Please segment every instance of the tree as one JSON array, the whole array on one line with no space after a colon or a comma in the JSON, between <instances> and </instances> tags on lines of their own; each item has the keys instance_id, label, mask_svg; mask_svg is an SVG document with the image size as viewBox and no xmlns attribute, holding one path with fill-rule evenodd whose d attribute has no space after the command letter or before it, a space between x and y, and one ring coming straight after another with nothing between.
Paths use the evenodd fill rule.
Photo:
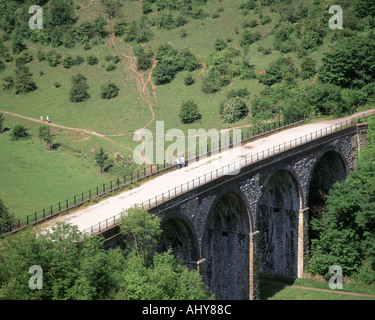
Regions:
<instances>
[{"instance_id":1,"label":"tree","mask_svg":"<svg viewBox=\"0 0 375 320\"><path fill-rule=\"evenodd\" d=\"M103 3L104 10L108 15L111 19L112 18L116 17L118 13L122 6L122 3L118 0L102 0L102 5Z\"/></svg>"},{"instance_id":2,"label":"tree","mask_svg":"<svg viewBox=\"0 0 375 320\"><path fill-rule=\"evenodd\" d=\"M51 0L49 6L50 4L50 17L48 20L48 24L52 25L53 26L57 26L73 24L75 19L74 20L74 16L73 1L69 0Z\"/></svg>"},{"instance_id":3,"label":"tree","mask_svg":"<svg viewBox=\"0 0 375 320\"><path fill-rule=\"evenodd\" d=\"M14 223L15 219L14 215L9 212L7 207L6 207L4 203L0 198L0 237L3 233L7 232L11 231L10 230L11 225Z\"/></svg>"},{"instance_id":4,"label":"tree","mask_svg":"<svg viewBox=\"0 0 375 320\"><path fill-rule=\"evenodd\" d=\"M39 127L39 138L46 142L48 150L51 151L53 150L53 144L54 136L51 132L49 126L45 125L43 125Z\"/></svg>"},{"instance_id":5,"label":"tree","mask_svg":"<svg viewBox=\"0 0 375 320\"><path fill-rule=\"evenodd\" d=\"M223 121L229 123L233 123L238 121L242 119L246 116L247 116L249 111L247 107L245 102L240 98L238 97L233 97L235 98L228 99L224 104L222 108L222 117Z\"/></svg>"},{"instance_id":6,"label":"tree","mask_svg":"<svg viewBox=\"0 0 375 320\"><path fill-rule=\"evenodd\" d=\"M197 104L191 99L187 100L182 103L179 115L180 118L182 123L186 124L193 123L199 120L202 116L199 111Z\"/></svg>"},{"instance_id":7,"label":"tree","mask_svg":"<svg viewBox=\"0 0 375 320\"><path fill-rule=\"evenodd\" d=\"M161 233L160 220L141 209L133 208L137 213L129 212L129 219L124 220L125 245L128 250L124 253L120 248L104 250L103 238L99 236L89 237L78 231L78 227L64 223L57 223L51 228L37 235L29 229L3 240L1 245L0 266L0 299L5 300L108 300L118 299L125 300L164 299L195 299L204 300L213 298L203 282L202 277L194 270L190 271L175 258L171 250L161 253L148 254L155 249ZM43 290L30 290L29 285L30 276L29 268L34 265L41 266L43 273Z\"/></svg>"},{"instance_id":8,"label":"tree","mask_svg":"<svg viewBox=\"0 0 375 320\"><path fill-rule=\"evenodd\" d=\"M19 66L15 71L15 82L16 94L23 93L27 93L33 91L37 89L37 85L36 84L33 80L32 78L32 74L27 67L23 66Z\"/></svg>"},{"instance_id":9,"label":"tree","mask_svg":"<svg viewBox=\"0 0 375 320\"><path fill-rule=\"evenodd\" d=\"M107 84L102 86L101 89L101 98L104 99L111 99L117 97L119 92L119 88L113 83L109 82Z\"/></svg>"},{"instance_id":10,"label":"tree","mask_svg":"<svg viewBox=\"0 0 375 320\"><path fill-rule=\"evenodd\" d=\"M97 163L100 167L100 173L102 173L104 172L104 168L105 164L108 159L108 155L104 153L102 146L99 151L95 154L95 159Z\"/></svg>"},{"instance_id":11,"label":"tree","mask_svg":"<svg viewBox=\"0 0 375 320\"><path fill-rule=\"evenodd\" d=\"M12 50L14 54L18 54L24 50L26 49L26 45L23 42L23 38L21 34L20 33L16 33L12 39Z\"/></svg>"},{"instance_id":12,"label":"tree","mask_svg":"<svg viewBox=\"0 0 375 320\"><path fill-rule=\"evenodd\" d=\"M88 64L90 65L94 65L98 64L99 61L98 58L92 55L90 57L89 55L86 59Z\"/></svg>"},{"instance_id":13,"label":"tree","mask_svg":"<svg viewBox=\"0 0 375 320\"><path fill-rule=\"evenodd\" d=\"M340 116L343 112L347 111L346 107L341 95L341 91L340 87L330 84L325 84L318 83L307 87L307 95L309 103L315 110L315 112L323 114L331 114L336 116Z\"/></svg>"},{"instance_id":14,"label":"tree","mask_svg":"<svg viewBox=\"0 0 375 320\"><path fill-rule=\"evenodd\" d=\"M310 78L314 76L316 72L316 62L310 57L306 57L302 60L301 67L301 78L305 80Z\"/></svg>"},{"instance_id":15,"label":"tree","mask_svg":"<svg viewBox=\"0 0 375 320\"><path fill-rule=\"evenodd\" d=\"M137 256L143 260L146 259L153 249L156 249L161 232L160 225L160 221L158 217L150 214L145 210L138 207L134 207L126 210L126 215L123 219L120 226L121 233L124 235L129 251L134 250Z\"/></svg>"},{"instance_id":16,"label":"tree","mask_svg":"<svg viewBox=\"0 0 375 320\"><path fill-rule=\"evenodd\" d=\"M294 77L296 74L296 70L293 61L289 58L279 57L276 61L272 62L269 67L264 74L260 74L258 77L261 83L265 84L266 85L271 86L276 83L280 82L284 79L289 76Z\"/></svg>"},{"instance_id":17,"label":"tree","mask_svg":"<svg viewBox=\"0 0 375 320\"><path fill-rule=\"evenodd\" d=\"M16 141L21 139L25 139L29 137L30 135L27 128L23 125L21 124L17 124L13 129L12 134L11 132L12 140Z\"/></svg>"},{"instance_id":18,"label":"tree","mask_svg":"<svg viewBox=\"0 0 375 320\"><path fill-rule=\"evenodd\" d=\"M328 83L336 85L342 88L360 89L375 80L375 69L374 65L375 57L375 40L370 38L359 36L347 38L338 40L332 50L325 54L323 60L323 64L320 70L319 75L320 80L324 83Z\"/></svg>"},{"instance_id":19,"label":"tree","mask_svg":"<svg viewBox=\"0 0 375 320\"><path fill-rule=\"evenodd\" d=\"M70 101L75 103L82 102L90 98L90 96L88 92L89 87L87 83L87 78L85 77L81 74L77 74L77 75L72 77L72 87L70 91Z\"/></svg>"}]
</instances>

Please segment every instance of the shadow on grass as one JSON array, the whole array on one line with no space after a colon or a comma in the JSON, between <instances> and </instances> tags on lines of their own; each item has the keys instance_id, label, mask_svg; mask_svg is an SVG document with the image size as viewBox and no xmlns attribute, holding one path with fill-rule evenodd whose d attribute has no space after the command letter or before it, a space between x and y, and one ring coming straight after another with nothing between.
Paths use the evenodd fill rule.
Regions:
<instances>
[{"instance_id":1,"label":"shadow on grass","mask_svg":"<svg viewBox=\"0 0 375 320\"><path fill-rule=\"evenodd\" d=\"M275 276L265 275L261 275L260 278L260 299L262 300L266 300L272 297L277 293L285 288L285 287L290 286L294 284L295 279L286 278Z\"/></svg>"}]
</instances>

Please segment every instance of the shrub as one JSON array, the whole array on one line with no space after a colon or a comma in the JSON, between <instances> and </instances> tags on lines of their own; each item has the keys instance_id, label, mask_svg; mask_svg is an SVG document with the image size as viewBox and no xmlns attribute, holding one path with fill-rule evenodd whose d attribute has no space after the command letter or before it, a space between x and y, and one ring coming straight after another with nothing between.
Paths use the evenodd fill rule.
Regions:
<instances>
[{"instance_id":1,"label":"shrub","mask_svg":"<svg viewBox=\"0 0 375 320\"><path fill-rule=\"evenodd\" d=\"M58 53L54 51L49 51L46 55L45 57L51 67L57 67L61 62L61 55Z\"/></svg>"},{"instance_id":2,"label":"shrub","mask_svg":"<svg viewBox=\"0 0 375 320\"><path fill-rule=\"evenodd\" d=\"M149 50L145 51L142 47L140 51L136 54L137 58L137 69L140 70L147 70L152 66L152 62L154 54L151 50Z\"/></svg>"},{"instance_id":3,"label":"shrub","mask_svg":"<svg viewBox=\"0 0 375 320\"><path fill-rule=\"evenodd\" d=\"M43 51L38 51L37 54L37 58L39 62L41 62L45 60L46 58L46 53Z\"/></svg>"},{"instance_id":4,"label":"shrub","mask_svg":"<svg viewBox=\"0 0 375 320\"><path fill-rule=\"evenodd\" d=\"M193 77L191 76L193 75L188 75L184 80L184 84L187 86L189 86L193 84L194 84L195 81Z\"/></svg>"},{"instance_id":5,"label":"shrub","mask_svg":"<svg viewBox=\"0 0 375 320\"><path fill-rule=\"evenodd\" d=\"M222 117L223 121L229 123L233 123L242 119L246 116L247 116L249 111L247 107L245 102L240 98L239 97L235 97L226 101L223 105L222 110Z\"/></svg>"},{"instance_id":6,"label":"shrub","mask_svg":"<svg viewBox=\"0 0 375 320\"><path fill-rule=\"evenodd\" d=\"M240 45L243 47L246 47L250 45L255 42L255 39L253 35L249 30L245 30L241 35L240 41Z\"/></svg>"},{"instance_id":7,"label":"shrub","mask_svg":"<svg viewBox=\"0 0 375 320\"><path fill-rule=\"evenodd\" d=\"M203 79L202 84L202 92L207 93L205 94L214 93L218 91L225 85L229 83L229 81L224 78L219 72L214 70L210 70L207 76Z\"/></svg>"},{"instance_id":8,"label":"shrub","mask_svg":"<svg viewBox=\"0 0 375 320\"><path fill-rule=\"evenodd\" d=\"M3 78L4 84L3 83L3 88L4 90L8 90L12 88L13 88L14 84L14 78L11 76L5 76L7 77Z\"/></svg>"},{"instance_id":9,"label":"shrub","mask_svg":"<svg viewBox=\"0 0 375 320\"><path fill-rule=\"evenodd\" d=\"M89 55L86 59L88 64L90 65L94 65L98 64L99 61L98 58L92 55L90 57Z\"/></svg>"},{"instance_id":10,"label":"shrub","mask_svg":"<svg viewBox=\"0 0 375 320\"><path fill-rule=\"evenodd\" d=\"M22 67L18 67L15 72L15 83L16 93L25 93L33 91L38 88L37 87L36 83L32 80L32 74L27 67L23 66Z\"/></svg>"},{"instance_id":11,"label":"shrub","mask_svg":"<svg viewBox=\"0 0 375 320\"><path fill-rule=\"evenodd\" d=\"M84 63L84 58L82 56L78 55L74 58L74 65L80 65Z\"/></svg>"},{"instance_id":12,"label":"shrub","mask_svg":"<svg viewBox=\"0 0 375 320\"><path fill-rule=\"evenodd\" d=\"M28 129L25 126L21 124L16 124L11 134L12 140L16 141L19 140L28 138L31 135L28 133Z\"/></svg>"},{"instance_id":13,"label":"shrub","mask_svg":"<svg viewBox=\"0 0 375 320\"><path fill-rule=\"evenodd\" d=\"M301 69L301 75L304 80L308 79L314 76L316 72L316 62L310 57L306 57L302 60Z\"/></svg>"},{"instance_id":14,"label":"shrub","mask_svg":"<svg viewBox=\"0 0 375 320\"><path fill-rule=\"evenodd\" d=\"M176 70L174 66L166 62L158 62L153 72L153 75L155 82L157 85L170 83L174 78L176 73Z\"/></svg>"},{"instance_id":15,"label":"shrub","mask_svg":"<svg viewBox=\"0 0 375 320\"><path fill-rule=\"evenodd\" d=\"M111 99L117 97L119 92L119 88L113 83L109 82L101 87L101 98L104 99Z\"/></svg>"},{"instance_id":16,"label":"shrub","mask_svg":"<svg viewBox=\"0 0 375 320\"><path fill-rule=\"evenodd\" d=\"M69 55L70 56L66 56L63 60L63 64L64 68L68 69L75 65L74 61L75 62L73 57Z\"/></svg>"},{"instance_id":17,"label":"shrub","mask_svg":"<svg viewBox=\"0 0 375 320\"><path fill-rule=\"evenodd\" d=\"M72 77L72 87L70 91L70 101L76 103L84 101L90 98L90 96L88 92L89 87L87 83L87 79L81 74L77 74L77 75Z\"/></svg>"},{"instance_id":18,"label":"shrub","mask_svg":"<svg viewBox=\"0 0 375 320\"><path fill-rule=\"evenodd\" d=\"M224 40L220 39L217 39L215 42L214 46L216 51L220 51L225 49L227 46L227 45Z\"/></svg>"},{"instance_id":19,"label":"shrub","mask_svg":"<svg viewBox=\"0 0 375 320\"><path fill-rule=\"evenodd\" d=\"M197 121L202 117L199 111L197 104L191 99L188 100L183 102L180 111L179 116L181 120L182 123L186 124L193 123Z\"/></svg>"},{"instance_id":20,"label":"shrub","mask_svg":"<svg viewBox=\"0 0 375 320\"><path fill-rule=\"evenodd\" d=\"M31 52L25 51L24 52L23 51L17 59L16 57L16 66L23 65L28 63L32 61L33 59L33 54L32 56Z\"/></svg>"},{"instance_id":21,"label":"shrub","mask_svg":"<svg viewBox=\"0 0 375 320\"><path fill-rule=\"evenodd\" d=\"M105 67L106 71L110 72L111 71L115 70L117 67L115 63L112 62L110 63Z\"/></svg>"}]
</instances>

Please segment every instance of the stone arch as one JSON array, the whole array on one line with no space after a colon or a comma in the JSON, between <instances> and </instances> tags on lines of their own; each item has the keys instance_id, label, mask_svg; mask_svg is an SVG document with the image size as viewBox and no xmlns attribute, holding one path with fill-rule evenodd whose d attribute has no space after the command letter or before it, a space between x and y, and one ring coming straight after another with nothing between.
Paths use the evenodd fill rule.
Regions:
<instances>
[{"instance_id":1,"label":"stone arch","mask_svg":"<svg viewBox=\"0 0 375 320\"><path fill-rule=\"evenodd\" d=\"M205 282L215 295L216 299L222 300L226 300L230 299L235 300L249 299L249 235L252 225L247 202L241 191L234 188L229 188L219 194L212 206L207 217L202 246L202 255L205 260L204 267L202 273Z\"/></svg>"},{"instance_id":2,"label":"stone arch","mask_svg":"<svg viewBox=\"0 0 375 320\"><path fill-rule=\"evenodd\" d=\"M307 196L307 201L309 209L309 220L315 217L319 217L322 209L325 205L325 200L324 198L328 193L331 188L336 182L345 180L350 170L345 158L340 151L334 149L330 149L322 152L318 157L312 169L308 185ZM309 238L310 240L316 236L310 231Z\"/></svg>"},{"instance_id":3,"label":"stone arch","mask_svg":"<svg viewBox=\"0 0 375 320\"><path fill-rule=\"evenodd\" d=\"M299 211L303 202L301 188L294 172L289 169L284 169L275 172L265 181L262 194L259 201L259 209L257 218L260 235L259 243L260 257L260 273L265 274L277 275L292 278L296 278L298 274L298 225Z\"/></svg>"},{"instance_id":4,"label":"stone arch","mask_svg":"<svg viewBox=\"0 0 375 320\"><path fill-rule=\"evenodd\" d=\"M172 247L174 253L176 257L183 261L184 264L190 268L196 268L196 263L198 260L199 255L196 236L193 230L194 230L190 222L185 218L174 215L162 220L161 227L163 231L161 236L160 245L160 250L165 251Z\"/></svg>"}]
</instances>

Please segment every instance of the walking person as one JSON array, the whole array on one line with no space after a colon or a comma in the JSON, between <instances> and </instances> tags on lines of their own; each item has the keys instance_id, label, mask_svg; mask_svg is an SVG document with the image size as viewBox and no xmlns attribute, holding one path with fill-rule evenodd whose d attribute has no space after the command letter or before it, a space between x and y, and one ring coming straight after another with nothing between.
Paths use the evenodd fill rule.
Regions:
<instances>
[{"instance_id":1,"label":"walking person","mask_svg":"<svg viewBox=\"0 0 375 320\"><path fill-rule=\"evenodd\" d=\"M47 115L46 120L49 124L50 121L49 120L49 115Z\"/></svg>"},{"instance_id":2,"label":"walking person","mask_svg":"<svg viewBox=\"0 0 375 320\"><path fill-rule=\"evenodd\" d=\"M185 157L183 155L181 158L182 167L186 167Z\"/></svg>"},{"instance_id":3,"label":"walking person","mask_svg":"<svg viewBox=\"0 0 375 320\"><path fill-rule=\"evenodd\" d=\"M40 121L44 122L43 121L43 115L40 116Z\"/></svg>"},{"instance_id":4,"label":"walking person","mask_svg":"<svg viewBox=\"0 0 375 320\"><path fill-rule=\"evenodd\" d=\"M178 169L182 168L181 167L180 160L176 155L176 159L175 159Z\"/></svg>"}]
</instances>

